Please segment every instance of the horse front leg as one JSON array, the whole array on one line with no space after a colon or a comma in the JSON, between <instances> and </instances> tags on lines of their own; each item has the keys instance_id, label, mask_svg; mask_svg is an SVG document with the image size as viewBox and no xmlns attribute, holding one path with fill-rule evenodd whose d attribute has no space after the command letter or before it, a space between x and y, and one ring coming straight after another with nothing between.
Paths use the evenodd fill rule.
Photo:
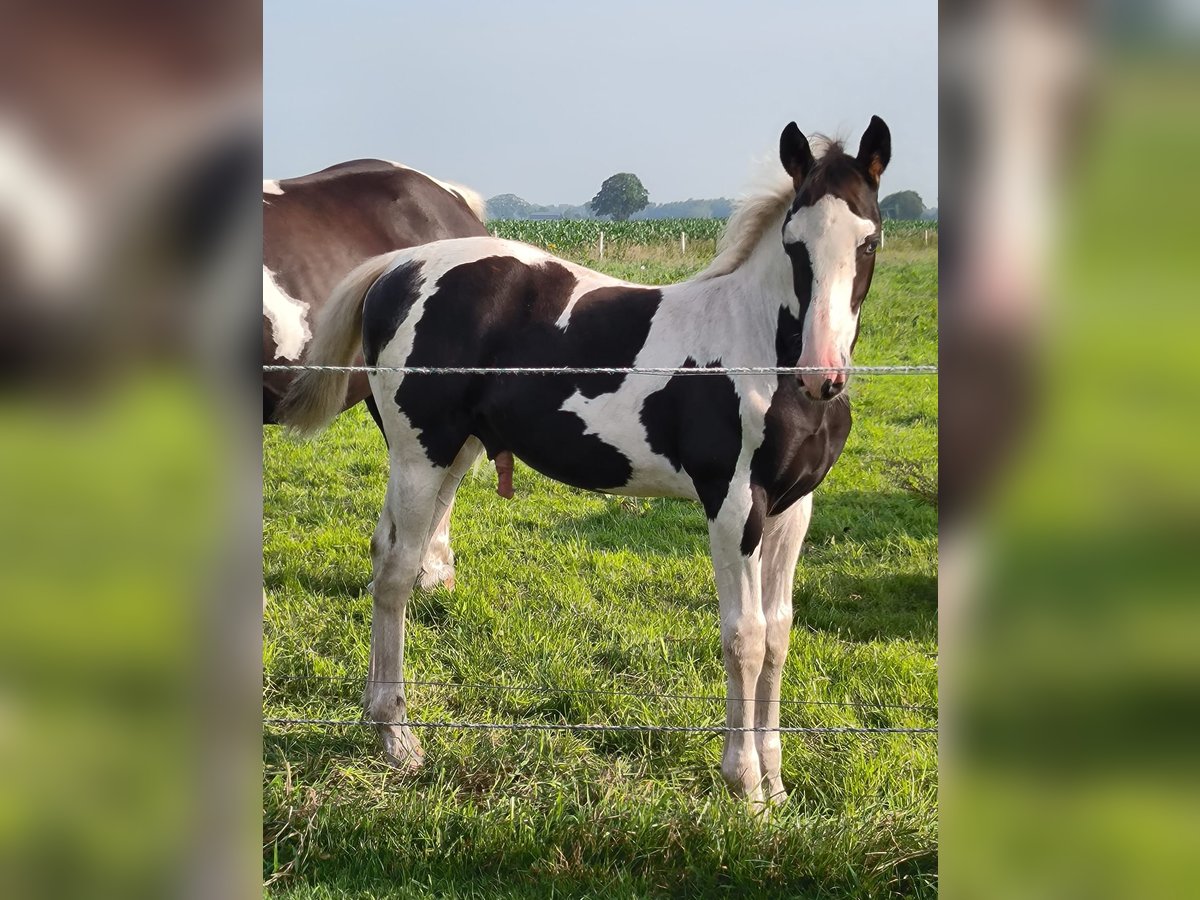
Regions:
<instances>
[{"instance_id":1,"label":"horse front leg","mask_svg":"<svg viewBox=\"0 0 1200 900\"><path fill-rule=\"evenodd\" d=\"M760 531L761 515L750 502L748 485L738 492L732 485L716 519L710 520L710 541L719 602L723 659L727 675L726 730L721 766L721 775L734 793L745 797L756 807L763 804L762 770L754 732L739 730L754 727L756 690L764 662L766 626L761 603ZM743 547L747 532L755 535L752 547Z\"/></svg>"},{"instance_id":2,"label":"horse front leg","mask_svg":"<svg viewBox=\"0 0 1200 900\"><path fill-rule=\"evenodd\" d=\"M796 564L811 519L812 499L810 493L779 515L767 517L764 528L762 554L762 606L766 629L764 662L756 690L755 722L758 728L776 729L780 726L781 679L789 647L793 611L792 594ZM781 777L781 744L779 731L756 732L759 755L765 778L768 802L782 803L787 796Z\"/></svg>"}]
</instances>

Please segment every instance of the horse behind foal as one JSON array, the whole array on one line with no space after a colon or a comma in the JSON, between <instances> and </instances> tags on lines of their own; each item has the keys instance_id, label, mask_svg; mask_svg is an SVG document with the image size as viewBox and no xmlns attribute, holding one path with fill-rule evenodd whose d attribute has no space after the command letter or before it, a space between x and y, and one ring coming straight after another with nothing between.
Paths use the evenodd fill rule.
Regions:
<instances>
[{"instance_id":1,"label":"horse behind foal","mask_svg":"<svg viewBox=\"0 0 1200 900\"><path fill-rule=\"evenodd\" d=\"M403 676L404 613L426 545L476 455L510 452L549 477L586 489L640 496L673 496L699 500L707 517L718 596L727 692L723 778L754 803L784 799L778 726L781 675L789 644L794 570L811 514L811 494L841 453L851 425L849 403L842 392L880 237L878 182L890 158L890 132L876 116L853 157L831 142L818 159L794 122L781 133L779 184L739 205L711 265L691 280L660 288L630 284L564 261L524 244L489 238L447 240L369 260L339 284L322 315L309 352L313 363L345 366L361 349L368 364L386 367L629 367L806 366L817 370L803 375L677 375L666 380L637 375L422 375L377 371L369 377L389 442L390 476L383 510L372 541L374 604L366 708L394 764L419 765L423 752L407 721ZM338 411L346 374L307 371L296 380L280 407L281 421L306 434L319 430Z\"/></svg>"},{"instance_id":2,"label":"horse behind foal","mask_svg":"<svg viewBox=\"0 0 1200 900\"><path fill-rule=\"evenodd\" d=\"M285 364L299 362L310 338L310 326L338 282L364 260L387 252L446 238L486 235L483 201L475 192L388 160L362 159L337 164L313 174L263 183L263 247L264 277L262 339L264 363ZM264 373L263 424L276 423L275 408L293 378L290 372ZM346 409L371 396L366 379L360 375L347 382Z\"/></svg>"},{"instance_id":3,"label":"horse behind foal","mask_svg":"<svg viewBox=\"0 0 1200 900\"><path fill-rule=\"evenodd\" d=\"M300 362L310 339L310 327L337 283L364 260L386 252L447 238L486 235L483 200L474 192L394 162L368 158L338 164L310 175L278 181L266 181L263 186L263 301L262 342L264 363L285 364ZM440 584L454 587L454 561L449 534L449 508L424 559L419 583L427 589ZM263 424L277 423L275 408L292 380L292 372L263 373ZM348 409L363 400L382 432L383 426L366 378L358 373L346 382L340 409Z\"/></svg>"}]
</instances>

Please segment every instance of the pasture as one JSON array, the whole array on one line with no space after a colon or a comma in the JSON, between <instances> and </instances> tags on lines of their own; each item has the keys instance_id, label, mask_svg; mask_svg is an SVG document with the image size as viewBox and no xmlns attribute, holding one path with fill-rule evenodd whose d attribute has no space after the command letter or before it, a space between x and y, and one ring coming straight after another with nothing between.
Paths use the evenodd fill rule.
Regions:
<instances>
[{"instance_id":1,"label":"pasture","mask_svg":"<svg viewBox=\"0 0 1200 900\"><path fill-rule=\"evenodd\" d=\"M417 774L403 774L384 766L374 730L358 727L272 726L264 732L264 877L273 896L296 898L373 897L601 897L686 896L923 897L937 894L937 746L935 735L784 735L784 778L792 798L764 820L729 795L718 773L719 736L681 733L421 730L428 760ZM714 725L723 721L725 681L705 520L700 505L676 500L619 500L566 488L518 465L512 502L495 496L495 471L487 464L464 480L452 520L458 587L415 595L409 608L406 662L411 717L426 721ZM792 645L783 681L783 726L930 726L937 723L937 379L925 377L859 377L850 384L855 421L845 452L815 496L814 515L797 577ZM264 716L358 720L369 647L369 543L388 472L382 439L360 405L311 444L295 444L272 427L264 435ZM936 361L937 224L889 222L855 357L859 365ZM681 254L678 221L618 223L599 261L587 222L497 222L491 228L624 278L658 285L688 277L711 258L715 236L697 231Z\"/></svg>"}]
</instances>

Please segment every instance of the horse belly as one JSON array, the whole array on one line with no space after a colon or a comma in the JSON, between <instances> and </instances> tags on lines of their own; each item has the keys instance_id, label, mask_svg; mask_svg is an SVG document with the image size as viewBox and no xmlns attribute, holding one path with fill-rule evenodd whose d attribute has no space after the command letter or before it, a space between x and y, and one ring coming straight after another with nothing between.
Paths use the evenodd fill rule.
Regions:
<instances>
[{"instance_id":1,"label":"horse belly","mask_svg":"<svg viewBox=\"0 0 1200 900\"><path fill-rule=\"evenodd\" d=\"M633 496L670 496L694 499L696 495L690 479L663 457L653 453L636 432L622 433L618 430L605 434L589 431L581 418L573 412L557 409L536 410L523 403L493 409L476 431L491 455L501 450L509 450L524 463L547 477L576 487L606 493Z\"/></svg>"}]
</instances>

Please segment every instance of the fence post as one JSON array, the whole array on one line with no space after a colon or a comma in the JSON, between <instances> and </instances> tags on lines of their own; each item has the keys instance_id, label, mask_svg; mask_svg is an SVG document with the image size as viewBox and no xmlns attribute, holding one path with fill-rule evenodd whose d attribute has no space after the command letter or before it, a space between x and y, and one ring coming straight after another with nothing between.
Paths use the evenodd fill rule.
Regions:
<instances>
[{"instance_id":1,"label":"fence post","mask_svg":"<svg viewBox=\"0 0 1200 900\"><path fill-rule=\"evenodd\" d=\"M680 242L681 250L681 254L686 254L686 232L681 231L681 237Z\"/></svg>"},{"instance_id":2,"label":"fence post","mask_svg":"<svg viewBox=\"0 0 1200 900\"><path fill-rule=\"evenodd\" d=\"M602 229L599 234L598 253L599 258L603 260L604 254L604 234Z\"/></svg>"},{"instance_id":3,"label":"fence post","mask_svg":"<svg viewBox=\"0 0 1200 900\"><path fill-rule=\"evenodd\" d=\"M926 245L929 243L929 230L925 228L924 233L924 241Z\"/></svg>"}]
</instances>

